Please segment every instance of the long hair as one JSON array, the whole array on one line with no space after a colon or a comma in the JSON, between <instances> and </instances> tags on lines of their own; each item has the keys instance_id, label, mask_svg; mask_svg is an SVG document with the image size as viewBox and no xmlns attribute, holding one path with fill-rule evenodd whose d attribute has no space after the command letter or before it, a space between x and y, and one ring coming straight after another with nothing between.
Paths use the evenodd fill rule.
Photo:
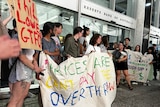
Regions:
<instances>
[{"instance_id":1,"label":"long hair","mask_svg":"<svg viewBox=\"0 0 160 107\"><path fill-rule=\"evenodd\" d=\"M96 44L97 40L101 35L99 34L94 34L91 38L89 44L91 44L93 46Z\"/></svg>"},{"instance_id":2,"label":"long hair","mask_svg":"<svg viewBox=\"0 0 160 107\"><path fill-rule=\"evenodd\" d=\"M134 51L136 51L137 46L139 47L138 53L139 51L140 53L140 45L137 45L136 44Z\"/></svg>"},{"instance_id":3,"label":"long hair","mask_svg":"<svg viewBox=\"0 0 160 107\"><path fill-rule=\"evenodd\" d=\"M46 22L43 27L43 31L42 32L43 36L48 35L46 34L50 33L50 30L53 30L54 26L53 28L53 23L51 22Z\"/></svg>"},{"instance_id":4,"label":"long hair","mask_svg":"<svg viewBox=\"0 0 160 107\"><path fill-rule=\"evenodd\" d=\"M109 42L108 37L107 35L102 37L102 42L105 47L108 47L109 45L109 44L108 40Z\"/></svg>"},{"instance_id":5,"label":"long hair","mask_svg":"<svg viewBox=\"0 0 160 107\"><path fill-rule=\"evenodd\" d=\"M91 30L87 27L85 26L83 26L83 37L86 37L87 35L87 31Z\"/></svg>"}]
</instances>

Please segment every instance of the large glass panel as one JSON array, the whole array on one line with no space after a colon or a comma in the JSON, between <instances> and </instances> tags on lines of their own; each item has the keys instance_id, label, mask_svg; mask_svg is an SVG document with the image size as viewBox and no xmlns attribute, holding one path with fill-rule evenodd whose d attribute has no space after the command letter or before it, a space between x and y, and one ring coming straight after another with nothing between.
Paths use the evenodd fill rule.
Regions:
<instances>
[{"instance_id":1,"label":"large glass panel","mask_svg":"<svg viewBox=\"0 0 160 107\"><path fill-rule=\"evenodd\" d=\"M151 25L150 21L151 23L151 4L152 0L146 0L145 9L145 14L144 27L146 28L150 28L150 23Z\"/></svg>"},{"instance_id":2,"label":"large glass panel","mask_svg":"<svg viewBox=\"0 0 160 107\"><path fill-rule=\"evenodd\" d=\"M94 3L102 6L106 8L107 6L109 9L110 0L86 0L89 1L94 2Z\"/></svg>"},{"instance_id":3,"label":"large glass panel","mask_svg":"<svg viewBox=\"0 0 160 107\"><path fill-rule=\"evenodd\" d=\"M61 35L60 36L64 37L65 35L69 33L73 33L73 29L76 25L77 27L78 19L78 14L75 12L59 7L56 6L51 4L45 3L39 0L34 0L36 5L37 11L37 15L39 20L40 28L41 29L43 28L43 24L48 21L55 22L59 22L63 24L63 31ZM2 20L3 20L9 16L9 10L8 6L6 2L8 0L0 0L0 4L1 10L0 8L1 13L1 16ZM12 21L11 21L7 24L7 28L11 29L13 28L12 25ZM1 70L0 73L0 79L1 79L2 74L1 76ZM3 83L0 81L0 84L5 84L4 83L3 81ZM2 72L6 72L4 69ZM8 80L7 83L8 85ZM6 78L8 78L7 76ZM1 85L0 86L1 88Z\"/></svg>"},{"instance_id":4,"label":"large glass panel","mask_svg":"<svg viewBox=\"0 0 160 107\"><path fill-rule=\"evenodd\" d=\"M66 34L74 32L73 31L73 27L74 28L76 24L77 26L77 20L78 14L75 12L59 7L56 6L51 4L41 2L38 0L34 0L36 3L37 10L37 14L39 19L40 28L42 29L44 23L48 21L55 22L59 22L63 24L63 31L61 35L61 36L65 36Z\"/></svg>"},{"instance_id":5,"label":"large glass panel","mask_svg":"<svg viewBox=\"0 0 160 107\"><path fill-rule=\"evenodd\" d=\"M102 36L107 35L109 36L110 49L112 48L113 44L113 43L121 41L125 40L123 39L127 37L131 38L130 32L131 31L123 28L122 28L111 25L109 25L109 23L96 19L85 16L82 16L80 20L80 26L84 26L85 24L85 26L90 28L91 34L87 37L87 41L89 41L94 32L95 33L96 32L101 34Z\"/></svg>"},{"instance_id":6,"label":"large glass panel","mask_svg":"<svg viewBox=\"0 0 160 107\"><path fill-rule=\"evenodd\" d=\"M115 0L115 11L120 12L122 14L127 15L131 17L135 17L135 14L133 13L137 12L135 10L135 4L136 6L135 0Z\"/></svg>"}]
</instances>

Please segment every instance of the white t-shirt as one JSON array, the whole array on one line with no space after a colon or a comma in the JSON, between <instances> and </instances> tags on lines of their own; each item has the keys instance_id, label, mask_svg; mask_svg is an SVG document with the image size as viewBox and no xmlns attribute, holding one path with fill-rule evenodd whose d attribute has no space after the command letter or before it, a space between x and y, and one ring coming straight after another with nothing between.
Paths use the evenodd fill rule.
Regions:
<instances>
[{"instance_id":1,"label":"white t-shirt","mask_svg":"<svg viewBox=\"0 0 160 107\"><path fill-rule=\"evenodd\" d=\"M99 46L95 46L89 45L87 48L86 52L84 53L87 54L88 54L92 52L92 51L95 52L101 52L101 48Z\"/></svg>"},{"instance_id":2,"label":"white t-shirt","mask_svg":"<svg viewBox=\"0 0 160 107\"><path fill-rule=\"evenodd\" d=\"M56 36L55 36L51 38L55 41L56 45L56 46L60 46L60 41L58 37Z\"/></svg>"}]
</instances>

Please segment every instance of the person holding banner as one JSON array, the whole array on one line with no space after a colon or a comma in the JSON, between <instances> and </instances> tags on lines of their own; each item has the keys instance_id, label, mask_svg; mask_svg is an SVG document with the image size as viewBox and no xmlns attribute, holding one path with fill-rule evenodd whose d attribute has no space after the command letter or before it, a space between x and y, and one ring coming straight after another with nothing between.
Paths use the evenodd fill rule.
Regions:
<instances>
[{"instance_id":1,"label":"person holding banner","mask_svg":"<svg viewBox=\"0 0 160 107\"><path fill-rule=\"evenodd\" d=\"M80 45L79 41L78 41L80 37L81 37L83 33L83 29L80 27L75 27L73 32L73 36L67 39L65 43L64 44L64 52L63 53L64 57L70 58L68 57L74 57L74 58L82 56L81 54L80 56Z\"/></svg>"},{"instance_id":2,"label":"person holding banner","mask_svg":"<svg viewBox=\"0 0 160 107\"><path fill-rule=\"evenodd\" d=\"M89 44L89 46L88 46L86 51L85 54L90 54L92 52L101 52L101 49L99 45L101 44L102 40L102 36L99 34L94 34L91 38Z\"/></svg>"},{"instance_id":3,"label":"person holding banner","mask_svg":"<svg viewBox=\"0 0 160 107\"><path fill-rule=\"evenodd\" d=\"M59 50L60 51L60 55L55 57L55 58L57 62L57 64L60 64L62 62L61 57L62 57L61 52L62 54L62 48L61 43L59 37L59 36L62 32L63 26L61 23L57 22L53 24L53 30L54 34L51 38L55 41L56 45L56 46Z\"/></svg>"},{"instance_id":4,"label":"person holding banner","mask_svg":"<svg viewBox=\"0 0 160 107\"><path fill-rule=\"evenodd\" d=\"M149 86L152 84L148 83L152 80L153 80L154 76L153 75L153 66L154 58L152 54L152 47L149 47L147 51L147 52L144 53L144 57L145 55L148 59L149 64L150 68L148 75L147 80L143 85L145 85Z\"/></svg>"},{"instance_id":5,"label":"person holding banner","mask_svg":"<svg viewBox=\"0 0 160 107\"><path fill-rule=\"evenodd\" d=\"M117 88L119 87L121 76L121 71L123 71L123 73L128 84L128 88L131 90L133 90L133 86L132 88L131 84L128 72L127 56L127 52L125 51L124 50L124 46L122 42L120 42L118 46L119 49L114 51L112 54L113 54L113 60L115 63L116 74Z\"/></svg>"},{"instance_id":6,"label":"person holding banner","mask_svg":"<svg viewBox=\"0 0 160 107\"><path fill-rule=\"evenodd\" d=\"M136 45L134 51L136 52L140 52L140 45Z\"/></svg>"},{"instance_id":7,"label":"person holding banner","mask_svg":"<svg viewBox=\"0 0 160 107\"><path fill-rule=\"evenodd\" d=\"M42 45L42 49L44 53L48 55L57 63L61 62L56 58L56 57L60 55L60 51L56 44L56 42L50 37L54 34L53 31L53 25L52 27L53 23L51 22L46 22L43 27L43 32Z\"/></svg>"},{"instance_id":8,"label":"person holding banner","mask_svg":"<svg viewBox=\"0 0 160 107\"><path fill-rule=\"evenodd\" d=\"M22 49L19 56L14 58L10 59L10 63L9 64L11 72L9 77L9 81L10 93L11 94L7 107L22 107L23 105L24 99L27 97L31 83L32 80L33 82L33 71L37 73L39 73L44 70L38 66L37 62L33 56L35 52L33 49ZM15 39L18 39L18 34L16 34L12 37Z\"/></svg>"}]
</instances>

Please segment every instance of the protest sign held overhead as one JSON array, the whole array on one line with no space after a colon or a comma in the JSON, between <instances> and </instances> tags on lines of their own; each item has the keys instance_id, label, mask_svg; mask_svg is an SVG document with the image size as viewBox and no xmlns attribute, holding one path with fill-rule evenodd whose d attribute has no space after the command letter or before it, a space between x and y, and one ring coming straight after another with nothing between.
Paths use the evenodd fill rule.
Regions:
<instances>
[{"instance_id":1,"label":"protest sign held overhead","mask_svg":"<svg viewBox=\"0 0 160 107\"><path fill-rule=\"evenodd\" d=\"M42 47L41 42L41 38L42 38L40 30L37 16L36 7L35 3L31 0L9 0L8 3L14 10L16 20L17 24L18 34L19 40L21 47L22 48L26 49L30 49L41 50Z\"/></svg>"}]
</instances>

